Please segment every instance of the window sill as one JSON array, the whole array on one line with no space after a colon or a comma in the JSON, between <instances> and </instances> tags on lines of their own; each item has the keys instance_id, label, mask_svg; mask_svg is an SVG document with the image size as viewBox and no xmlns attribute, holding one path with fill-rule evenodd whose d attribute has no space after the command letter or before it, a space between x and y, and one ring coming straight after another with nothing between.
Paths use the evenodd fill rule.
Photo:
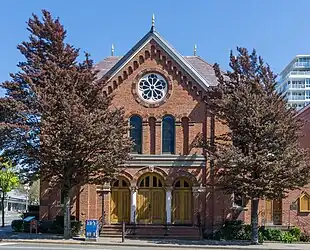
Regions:
<instances>
[{"instance_id":1,"label":"window sill","mask_svg":"<svg viewBox=\"0 0 310 250\"><path fill-rule=\"evenodd\" d=\"M64 208L65 207L64 204L58 204L54 206L57 208ZM72 205L69 207L73 208L75 206Z\"/></svg>"},{"instance_id":2,"label":"window sill","mask_svg":"<svg viewBox=\"0 0 310 250\"><path fill-rule=\"evenodd\" d=\"M232 210L247 211L248 211L248 208L243 206L239 206L234 204L231 208Z\"/></svg>"},{"instance_id":3,"label":"window sill","mask_svg":"<svg viewBox=\"0 0 310 250\"><path fill-rule=\"evenodd\" d=\"M298 212L303 213L310 213L310 210L298 210Z\"/></svg>"}]
</instances>

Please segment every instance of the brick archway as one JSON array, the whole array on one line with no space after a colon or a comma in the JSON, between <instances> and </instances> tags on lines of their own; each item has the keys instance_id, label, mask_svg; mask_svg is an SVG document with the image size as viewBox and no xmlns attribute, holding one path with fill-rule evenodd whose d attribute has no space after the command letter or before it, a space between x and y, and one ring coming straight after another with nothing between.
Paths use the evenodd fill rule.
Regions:
<instances>
[{"instance_id":1,"label":"brick archway","mask_svg":"<svg viewBox=\"0 0 310 250\"><path fill-rule=\"evenodd\" d=\"M134 176L133 174L133 179L131 181L131 186L136 186L138 181L141 176L147 173L156 173L161 176L165 183L166 186L166 181L168 174L162 169L158 167L150 166L140 169Z\"/></svg>"},{"instance_id":2,"label":"brick archway","mask_svg":"<svg viewBox=\"0 0 310 250\"><path fill-rule=\"evenodd\" d=\"M199 186L199 183L197 179L194 175L187 171L181 170L177 171L173 171L167 176L166 183L169 186L173 186L173 185L175 181L176 180L182 177L184 177L190 180L191 181L193 186Z\"/></svg>"},{"instance_id":3,"label":"brick archway","mask_svg":"<svg viewBox=\"0 0 310 250\"><path fill-rule=\"evenodd\" d=\"M118 176L119 177L123 177L129 181L131 187L132 185L133 176L128 172L124 170L120 172Z\"/></svg>"}]
</instances>

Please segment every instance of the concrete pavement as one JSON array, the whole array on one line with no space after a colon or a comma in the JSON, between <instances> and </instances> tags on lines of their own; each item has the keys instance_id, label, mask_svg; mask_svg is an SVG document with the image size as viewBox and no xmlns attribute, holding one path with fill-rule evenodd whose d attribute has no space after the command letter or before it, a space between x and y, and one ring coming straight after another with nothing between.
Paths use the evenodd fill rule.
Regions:
<instances>
[{"instance_id":1,"label":"concrete pavement","mask_svg":"<svg viewBox=\"0 0 310 250\"><path fill-rule=\"evenodd\" d=\"M17 250L22 249L29 250L27 249L42 250L75 250L79 249L100 250L133 250L142 249L138 247L118 246L94 246L86 245L88 246L74 245L70 245L66 244L60 245L56 244L29 244L21 243L23 244L9 243L0 243L0 250L6 250L15 249ZM168 248L161 248L155 247L157 248L149 247L151 248L148 247L144 249L151 250L155 250L153 249L159 250L163 250ZM189 248L188 250L193 250L193 248Z\"/></svg>"},{"instance_id":2,"label":"concrete pavement","mask_svg":"<svg viewBox=\"0 0 310 250\"><path fill-rule=\"evenodd\" d=\"M144 246L142 245L138 246L116 245L118 246L106 245L72 244L68 244L36 243L24 243L6 242L4 243L0 243L0 250L6 250L15 249L17 250L22 249L26 250L30 249L39 250L70 250L83 249L96 250L94 249L101 250L138 250L142 248L148 250L165 250L171 248L167 246ZM289 245L278 244L280 248L274 248L270 245L266 245L262 248L262 246L253 246L250 248L244 248L239 246L239 248L233 248L232 246L228 247L218 246L217 250L223 249L279 249L283 250L288 249L299 250L310 249L308 245L296 244L287 244ZM196 249L201 249L195 246L183 247L179 247L174 249L192 250ZM206 246L202 249L213 249L215 248L209 248L209 246Z\"/></svg>"},{"instance_id":3,"label":"concrete pavement","mask_svg":"<svg viewBox=\"0 0 310 250\"><path fill-rule=\"evenodd\" d=\"M201 241L192 241L170 240L134 240L128 239L123 243L121 243L120 239L109 239L105 238L100 240L97 242L87 242L74 240L38 239L29 240L24 239L20 240L9 240L11 239L3 240L0 244L0 249L22 248L29 249L100 249L122 249L126 250L133 249L155 249L159 250L172 248L177 249L250 249L248 250L257 249L285 250L288 249L303 250L307 249L310 250L310 244L294 244L272 243L265 243L262 245L250 245L239 242L223 242ZM51 246L57 246L57 248L48 248ZM46 246L47 248L41 248Z\"/></svg>"},{"instance_id":4,"label":"concrete pavement","mask_svg":"<svg viewBox=\"0 0 310 250\"><path fill-rule=\"evenodd\" d=\"M19 244L15 243L0 243L0 250L7 250L14 249L18 250L22 249L26 250L30 249L39 250L75 250L79 249L100 250L135 250L142 249L139 247L117 246L98 246L93 245L93 246L89 245L85 246L77 245L61 244L63 245L55 244L27 244L23 243ZM161 250L168 249L165 247L161 248L155 247L147 247L143 249L152 250ZM193 250L193 248L189 248L186 250Z\"/></svg>"}]
</instances>

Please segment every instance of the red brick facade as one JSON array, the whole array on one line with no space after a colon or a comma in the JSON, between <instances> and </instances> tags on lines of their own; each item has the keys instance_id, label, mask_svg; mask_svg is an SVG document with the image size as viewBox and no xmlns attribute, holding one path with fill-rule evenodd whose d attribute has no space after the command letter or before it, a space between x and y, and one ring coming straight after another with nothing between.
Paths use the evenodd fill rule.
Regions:
<instances>
[{"instance_id":1,"label":"red brick facade","mask_svg":"<svg viewBox=\"0 0 310 250\"><path fill-rule=\"evenodd\" d=\"M161 201L165 209L163 224L175 223L176 212L182 205L173 203L179 202L173 197L178 191L186 193L190 189L191 210L190 223L195 226L200 218L202 224L211 229L221 224L225 219L238 217L246 222L250 222L250 210L248 205L246 211L239 213L235 211L232 196L213 188L212 167L201 148L196 148L195 143L198 137L202 137L206 140L211 140L214 134L223 133L226 128L209 117L204 101L204 89L210 85L215 85L216 81L211 66L199 57L182 57L162 41L158 34L154 34L151 30L149 34L149 39L142 40L135 46L135 50L123 58L111 57L107 58L96 66L107 83L106 92L114 95L113 104L118 107L124 107L127 120L133 115L138 115L143 119L142 140L142 154L133 155L133 159L121 173L122 180L129 183L128 192L130 196L129 201L130 218L128 222L139 222L137 211L138 202L133 202L132 199L141 199L139 183L142 177L150 173L164 181L162 186L155 189L165 193ZM72 197L72 212L78 219L83 221L89 218L104 220L105 224L112 224L112 206L117 206L112 199L113 188L109 182L98 186L88 185L82 187L79 194ZM140 98L137 92L137 85L141 77L150 72L158 73L167 80L168 90L164 99L156 103L148 103ZM60 201L60 192L54 190L47 191L42 184L40 214L41 219L51 219L62 212ZM296 224L301 226L308 221L308 214L300 214L295 211L289 212L289 205L300 196L302 191L298 190L290 193L289 197L282 202L281 217L281 225ZM162 154L162 120L165 115L172 115L175 120L175 154ZM182 190L176 186L177 181L185 179L190 184L190 188ZM260 215L265 213L265 201L260 202ZM261 223L273 223L273 218L267 221L261 216ZM150 200L150 206L156 206L157 199ZM170 191L172 199L166 199ZM183 207L182 213L189 208ZM172 203L169 210L168 203Z\"/></svg>"}]
</instances>

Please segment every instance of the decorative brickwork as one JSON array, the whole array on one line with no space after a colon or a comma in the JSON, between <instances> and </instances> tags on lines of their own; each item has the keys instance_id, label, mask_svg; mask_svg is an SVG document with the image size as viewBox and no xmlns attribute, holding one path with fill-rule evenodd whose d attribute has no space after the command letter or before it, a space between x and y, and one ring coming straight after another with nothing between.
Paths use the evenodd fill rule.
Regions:
<instances>
[{"instance_id":1,"label":"decorative brickwork","mask_svg":"<svg viewBox=\"0 0 310 250\"><path fill-rule=\"evenodd\" d=\"M155 209L165 212L164 217L168 220L173 219L172 207L182 207L180 214L190 207L192 214L191 225L199 224L210 230L214 230L218 227L227 219L241 219L248 223L250 222L250 203L243 209L235 208L231 194L227 194L216 185L216 180L213 175L214 171L214 163L209 161L205 152L200 148L196 148L196 143L199 138L210 142L214 141L214 135L219 135L226 132L227 128L209 114L204 101L206 97L205 88L181 63L174 60L173 55L166 52L166 48L162 47L152 38L141 50L134 52L130 61L124 60L124 65L115 74L108 69L103 73L103 80L106 86L104 91L108 94L113 94L113 105L117 107L124 107L127 120L134 115L140 115L143 121L142 128L142 154L133 156L132 158L121 171L119 176L130 185L121 191L113 197L110 183L103 183L99 185L85 185L73 194L72 200L74 200L72 212L81 221L88 219L98 219L106 225L111 224L112 212L117 221L115 207L124 205L123 210L130 209L130 222L137 222L138 205L145 199L145 207L150 216L156 217ZM137 92L137 85L142 76L152 72L159 74L166 80L168 87L166 96L159 103L150 103L143 101ZM290 192L287 198L281 201L282 213L281 221L283 226L297 225L310 231L309 213L300 213L298 209L290 210L293 201L297 200L303 190L310 194L310 188ZM59 189L47 189L47 185L42 183L40 214L40 219L51 219L62 212L59 202ZM162 120L165 115L172 115L175 120L175 154L162 154ZM193 186L185 188L183 194L181 188L179 193L180 204L172 204L179 199L174 199L174 187L179 179L186 179ZM192 70L196 72L212 72L211 66L199 58L199 63ZM139 188L138 181L149 174L149 178L158 177L163 183L157 181L148 191L147 186L154 180L145 178L144 189ZM260 201L260 223L264 224L266 220L266 201ZM305 128L305 134L309 137L304 137L301 142L304 147L309 147L310 128L308 124ZM216 85L215 77L210 74L204 74L204 78L210 76L209 81L211 85ZM115 197L123 197L128 203L121 202L115 205ZM186 197L191 197L191 205L186 207ZM303 114L309 118L310 112ZM149 223L156 221L150 218ZM194 61L194 57L188 61ZM208 70L203 69L208 66ZM123 218L119 218L120 223Z\"/></svg>"}]
</instances>

